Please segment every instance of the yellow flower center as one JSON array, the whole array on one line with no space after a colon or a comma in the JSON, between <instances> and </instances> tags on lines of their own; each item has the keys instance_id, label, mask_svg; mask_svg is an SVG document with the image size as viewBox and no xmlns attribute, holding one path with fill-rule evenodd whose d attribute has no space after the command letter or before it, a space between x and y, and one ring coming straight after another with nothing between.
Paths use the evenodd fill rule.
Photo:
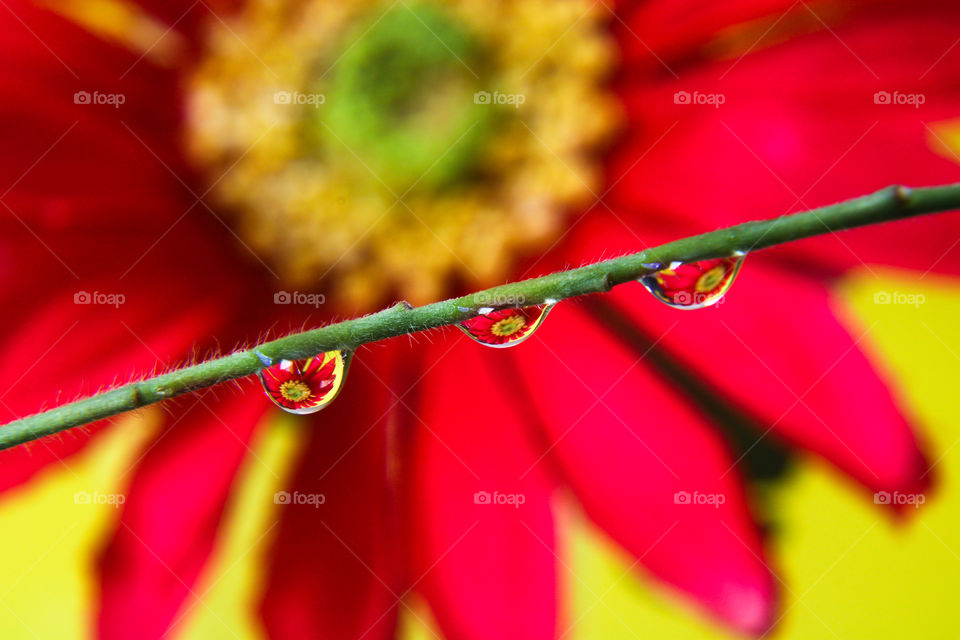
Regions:
<instances>
[{"instance_id":1,"label":"yellow flower center","mask_svg":"<svg viewBox=\"0 0 960 640\"><path fill-rule=\"evenodd\" d=\"M285 382L280 385L280 393L282 397L292 402L302 402L307 400L311 397L312 393L308 385L301 381L290 380Z\"/></svg>"},{"instance_id":2,"label":"yellow flower center","mask_svg":"<svg viewBox=\"0 0 960 640\"><path fill-rule=\"evenodd\" d=\"M727 269L722 265L718 265L701 275L696 282L695 288L698 293L708 293L714 291L723 281L727 273Z\"/></svg>"},{"instance_id":3,"label":"yellow flower center","mask_svg":"<svg viewBox=\"0 0 960 640\"><path fill-rule=\"evenodd\" d=\"M490 330L494 335L502 337L507 337L515 334L522 330L526 325L526 321L524 317L520 315L515 315L499 320L491 326Z\"/></svg>"},{"instance_id":4,"label":"yellow flower center","mask_svg":"<svg viewBox=\"0 0 960 640\"><path fill-rule=\"evenodd\" d=\"M354 308L373 305L394 293L418 303L440 297L451 281L479 287L506 279L513 255L542 248L558 235L567 212L590 204L602 178L596 154L619 120L617 103L605 86L616 48L605 27L610 11L590 0L441 0L399 3L370 0L348 2L249 0L235 17L211 23L206 55L189 80L187 145L191 155L209 174L215 196L232 212L239 237L292 285L326 288L338 303Z\"/></svg>"}]
</instances>

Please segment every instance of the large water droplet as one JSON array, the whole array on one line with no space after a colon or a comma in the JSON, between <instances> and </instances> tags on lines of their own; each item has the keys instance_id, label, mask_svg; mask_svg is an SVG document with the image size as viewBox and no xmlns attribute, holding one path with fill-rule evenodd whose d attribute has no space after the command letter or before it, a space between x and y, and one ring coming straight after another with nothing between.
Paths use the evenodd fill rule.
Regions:
<instances>
[{"instance_id":1,"label":"large water droplet","mask_svg":"<svg viewBox=\"0 0 960 640\"><path fill-rule=\"evenodd\" d=\"M556 303L518 308L492 309L480 315L462 322L457 325L470 337L478 343L495 348L502 348L511 347L522 342L531 336L536 329L541 325L544 319Z\"/></svg>"},{"instance_id":2,"label":"large water droplet","mask_svg":"<svg viewBox=\"0 0 960 640\"><path fill-rule=\"evenodd\" d=\"M299 361L281 360L278 364L263 369L259 374L266 394L277 406L290 413L302 415L314 413L328 406L340 392L347 372L352 353L340 351L329 351L314 357Z\"/></svg>"},{"instance_id":3,"label":"large water droplet","mask_svg":"<svg viewBox=\"0 0 960 640\"><path fill-rule=\"evenodd\" d=\"M719 302L730 288L739 271L743 261L742 254L727 258L714 259L688 263L673 263L667 268L641 278L640 282L659 300L671 307L682 309L698 309L711 306Z\"/></svg>"}]
</instances>

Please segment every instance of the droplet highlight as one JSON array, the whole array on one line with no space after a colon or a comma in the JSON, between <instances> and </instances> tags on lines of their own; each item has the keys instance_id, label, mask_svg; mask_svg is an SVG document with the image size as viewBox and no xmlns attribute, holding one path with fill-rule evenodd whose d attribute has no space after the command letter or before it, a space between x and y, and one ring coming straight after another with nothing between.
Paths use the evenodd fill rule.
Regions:
<instances>
[{"instance_id":1,"label":"droplet highlight","mask_svg":"<svg viewBox=\"0 0 960 640\"><path fill-rule=\"evenodd\" d=\"M530 337L541 325L554 304L545 304L519 308L493 309L483 308L479 316L460 322L457 326L478 343L495 348L503 348L515 346Z\"/></svg>"},{"instance_id":2,"label":"droplet highlight","mask_svg":"<svg viewBox=\"0 0 960 640\"><path fill-rule=\"evenodd\" d=\"M673 263L667 268L645 276L639 280L657 299L673 308L692 310L712 306L721 301L732 285L743 263L743 255L737 255L732 257L685 263Z\"/></svg>"},{"instance_id":3,"label":"droplet highlight","mask_svg":"<svg viewBox=\"0 0 960 640\"><path fill-rule=\"evenodd\" d=\"M266 394L278 407L290 413L301 415L312 414L328 406L338 395L344 382L351 358L351 353L337 350L326 352L314 357L299 361L281 360L278 364L262 369L259 375Z\"/></svg>"}]
</instances>

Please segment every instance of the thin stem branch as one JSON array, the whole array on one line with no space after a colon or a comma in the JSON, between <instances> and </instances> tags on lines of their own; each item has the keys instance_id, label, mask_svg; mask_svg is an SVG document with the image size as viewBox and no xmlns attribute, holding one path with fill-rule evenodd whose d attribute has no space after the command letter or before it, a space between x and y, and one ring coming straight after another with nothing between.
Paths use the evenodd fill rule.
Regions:
<instances>
[{"instance_id":1,"label":"thin stem branch","mask_svg":"<svg viewBox=\"0 0 960 640\"><path fill-rule=\"evenodd\" d=\"M912 189L896 185L871 194L822 208L768 220L750 222L679 240L618 258L497 287L458 298L414 308L402 302L374 314L291 335L241 351L110 390L0 426L0 449L5 449L230 380L256 374L266 366L258 353L276 362L282 359L298 360L336 349L353 350L364 344L454 324L478 315L480 310L499 300L519 300L526 306L608 291L614 286L637 279L656 270L655 265L726 257L740 251L749 252L817 235L929 213L960 209L960 184Z\"/></svg>"}]
</instances>

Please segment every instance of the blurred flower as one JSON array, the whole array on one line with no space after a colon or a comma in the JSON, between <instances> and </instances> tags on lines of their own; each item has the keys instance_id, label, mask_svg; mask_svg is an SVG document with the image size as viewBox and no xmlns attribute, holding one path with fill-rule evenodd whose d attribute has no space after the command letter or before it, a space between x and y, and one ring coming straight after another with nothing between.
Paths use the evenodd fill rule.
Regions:
<instances>
[{"instance_id":1,"label":"blurred flower","mask_svg":"<svg viewBox=\"0 0 960 640\"><path fill-rule=\"evenodd\" d=\"M307 286L324 277L342 299L367 307L393 292L418 303L436 299L448 289L451 276L491 282L507 278L516 256L544 246L560 234L565 212L586 205L602 180L595 153L617 121L618 105L604 81L610 77L617 47L605 26L609 11L585 0L538 0L492 5L485 0L391 4L376 0L297 3L250 0L226 27L217 22L205 39L206 54L188 75L186 144L191 156L213 176L222 177L213 190L220 202L235 209L238 233L288 281Z\"/></svg>"},{"instance_id":2,"label":"blurred flower","mask_svg":"<svg viewBox=\"0 0 960 640\"><path fill-rule=\"evenodd\" d=\"M54 12L21 0L7 0L15 19L0 24L5 65L0 71L0 123L4 139L0 295L3 301L2 405L12 418L113 382L119 373L170 364L304 320L303 310L275 288L308 282L337 287L338 312L352 312L399 291L418 299L587 261L751 218L827 203L895 182L934 183L956 179L956 166L930 149L932 123L960 116L955 40L960 11L943 2L618 2L615 15L590 2L252 3L238 13L217 2L64 2ZM322 508L284 505L272 548L261 613L270 637L392 637L400 595L422 593L447 639L557 635L557 532L551 502L561 486L569 488L592 519L649 571L739 629L762 632L778 615L775 590L740 461L757 443L775 439L821 456L872 491L920 492L928 485L928 466L892 391L832 310L829 284L847 269L876 262L957 272L955 215L812 239L751 258L728 301L711 312L671 314L638 287L620 287L601 305L560 304L534 339L507 353L482 348L452 330L412 351L398 339L359 352L341 397L317 417L289 490L326 496ZM250 380L241 395L214 400L206 393L170 404L163 434L142 456L100 567L102 637L159 637L171 625L213 547L234 476L269 402ZM9 488L82 446L84 438L67 438L4 454L0 483ZM617 120L603 81L612 70L611 36L621 59L614 86L627 119L601 169L597 153ZM716 427L718 402L761 431L742 451ZM873 98L890 89L925 98L922 108ZM74 304L80 289L122 299L122 305Z\"/></svg>"}]
</instances>

